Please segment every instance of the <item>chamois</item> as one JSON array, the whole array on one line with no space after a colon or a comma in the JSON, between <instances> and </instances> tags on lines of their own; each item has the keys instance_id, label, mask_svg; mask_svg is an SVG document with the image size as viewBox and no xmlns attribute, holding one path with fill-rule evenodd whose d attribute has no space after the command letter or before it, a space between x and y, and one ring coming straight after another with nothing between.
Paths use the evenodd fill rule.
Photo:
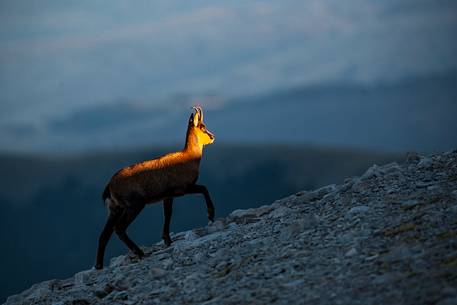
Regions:
<instances>
[{"instance_id":1,"label":"chamois","mask_svg":"<svg viewBox=\"0 0 457 305\"><path fill-rule=\"evenodd\" d=\"M196 184L199 174L199 166L202 156L203 146L214 142L215 137L206 127L203 121L203 112L201 107L192 107L196 112L191 114L188 125L185 144L183 150L165 155L161 157L128 166L115 173L105 188L102 197L107 206L109 212L106 224L99 238L95 268L102 269L103 265L105 248L114 230L118 236L134 254L141 258L145 256L143 252L128 236L126 232L127 228L147 204L154 203L163 200L164 218L162 237L166 246L170 246L172 241L169 235L169 229L172 212L173 198L187 194L203 193L206 203L209 221L214 221L215 209L206 186Z\"/></svg>"}]
</instances>

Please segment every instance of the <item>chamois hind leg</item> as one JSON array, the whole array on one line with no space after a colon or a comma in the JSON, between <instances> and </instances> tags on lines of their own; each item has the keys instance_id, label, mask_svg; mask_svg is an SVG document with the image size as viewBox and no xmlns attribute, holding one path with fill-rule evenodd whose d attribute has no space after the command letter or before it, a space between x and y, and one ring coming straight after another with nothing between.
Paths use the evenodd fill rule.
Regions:
<instances>
[{"instance_id":1,"label":"chamois hind leg","mask_svg":"<svg viewBox=\"0 0 457 305\"><path fill-rule=\"evenodd\" d=\"M205 186L194 184L196 185L192 185L188 190L187 193L191 194L200 193L204 195L205 200L207 208L208 216L209 221L214 221L215 214L215 210L214 205L211 199L209 192Z\"/></svg>"},{"instance_id":2,"label":"chamois hind leg","mask_svg":"<svg viewBox=\"0 0 457 305\"><path fill-rule=\"evenodd\" d=\"M167 247L171 245L172 241L169 234L170 230L170 223L172 214L172 210L173 198L169 197L171 198L168 198L164 199L163 203L164 215L164 221L162 237L164 241L164 242Z\"/></svg>"},{"instance_id":3,"label":"chamois hind leg","mask_svg":"<svg viewBox=\"0 0 457 305\"><path fill-rule=\"evenodd\" d=\"M129 249L136 255L141 258L144 257L144 253L128 236L126 232L127 228L144 208L144 205L140 205L133 208L129 208L125 210L119 221L115 226L114 229L120 240L124 242Z\"/></svg>"},{"instance_id":4,"label":"chamois hind leg","mask_svg":"<svg viewBox=\"0 0 457 305\"><path fill-rule=\"evenodd\" d=\"M96 260L95 268L98 269L102 269L103 267L104 255L106 247L107 244L113 232L115 226L121 215L122 214L117 211L110 211L109 214L107 221L103 230L99 238Z\"/></svg>"}]
</instances>

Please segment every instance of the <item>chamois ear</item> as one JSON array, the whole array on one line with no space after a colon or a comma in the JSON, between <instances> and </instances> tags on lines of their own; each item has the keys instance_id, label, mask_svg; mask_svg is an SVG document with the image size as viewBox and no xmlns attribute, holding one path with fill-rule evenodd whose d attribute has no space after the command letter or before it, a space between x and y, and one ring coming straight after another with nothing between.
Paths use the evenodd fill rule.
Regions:
<instances>
[{"instance_id":1,"label":"chamois ear","mask_svg":"<svg viewBox=\"0 0 457 305\"><path fill-rule=\"evenodd\" d=\"M197 127L199 123L200 120L199 115L197 112L194 117L194 118L193 122L195 127Z\"/></svg>"},{"instance_id":2,"label":"chamois ear","mask_svg":"<svg viewBox=\"0 0 457 305\"><path fill-rule=\"evenodd\" d=\"M199 118L198 113L194 114L195 113L192 113L189 119L189 126L193 125L191 126L197 127L199 123Z\"/></svg>"}]
</instances>

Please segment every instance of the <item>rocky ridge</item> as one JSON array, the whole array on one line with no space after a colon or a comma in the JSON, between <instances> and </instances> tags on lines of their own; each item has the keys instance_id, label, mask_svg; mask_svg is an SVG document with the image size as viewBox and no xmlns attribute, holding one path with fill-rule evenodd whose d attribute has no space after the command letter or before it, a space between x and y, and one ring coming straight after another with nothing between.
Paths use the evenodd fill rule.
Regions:
<instances>
[{"instance_id":1,"label":"rocky ridge","mask_svg":"<svg viewBox=\"0 0 457 305\"><path fill-rule=\"evenodd\" d=\"M56 305L85 304L344 304L457 304L457 151L424 157L413 153L408 155L404 164L393 163L382 166L372 166L361 177L349 178L339 185L330 185L311 192L304 191L259 208L233 211L227 218L217 220L209 226L171 235L174 243L166 249L161 242L144 248L147 257L141 261L127 254L112 259L108 267L100 271L92 270L82 271L67 279L42 282L19 294L9 297L5 304L52 304Z\"/></svg>"}]
</instances>

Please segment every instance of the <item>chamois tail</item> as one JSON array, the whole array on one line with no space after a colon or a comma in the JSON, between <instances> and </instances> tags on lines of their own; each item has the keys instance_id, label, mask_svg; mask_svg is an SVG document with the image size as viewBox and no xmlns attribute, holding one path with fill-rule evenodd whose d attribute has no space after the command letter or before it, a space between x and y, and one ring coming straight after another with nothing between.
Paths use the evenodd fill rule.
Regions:
<instances>
[{"instance_id":1,"label":"chamois tail","mask_svg":"<svg viewBox=\"0 0 457 305\"><path fill-rule=\"evenodd\" d=\"M106 204L106 200L111 196L109 188L109 183L105 188L103 193L102 196L102 197L104 204Z\"/></svg>"}]
</instances>

